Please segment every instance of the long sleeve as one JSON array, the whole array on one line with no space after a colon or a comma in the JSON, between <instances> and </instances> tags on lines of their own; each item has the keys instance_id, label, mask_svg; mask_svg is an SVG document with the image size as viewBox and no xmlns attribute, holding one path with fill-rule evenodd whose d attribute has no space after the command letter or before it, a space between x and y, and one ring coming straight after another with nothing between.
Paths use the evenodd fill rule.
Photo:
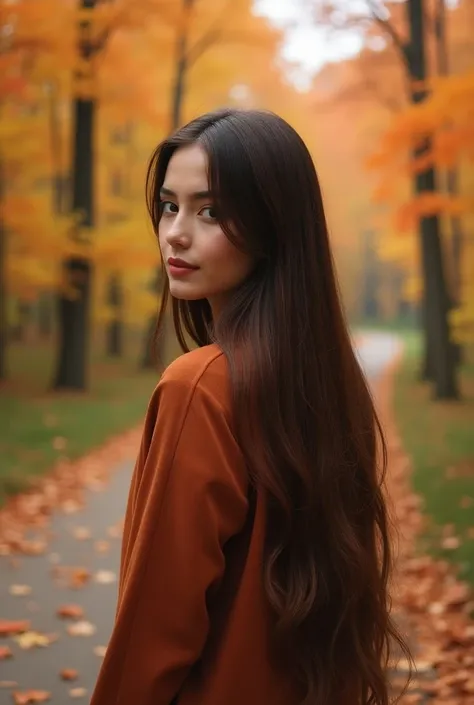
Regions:
<instances>
[{"instance_id":1,"label":"long sleeve","mask_svg":"<svg viewBox=\"0 0 474 705\"><path fill-rule=\"evenodd\" d=\"M119 595L115 625L91 703L99 705L169 705L177 694L191 667L201 655L209 630L208 604L224 573L225 566L224 547L227 541L243 528L248 510L246 473L243 458L229 426L229 421L210 384L205 383L205 374L192 382L165 373L150 402L141 445L132 480L124 527Z\"/></svg>"}]
</instances>

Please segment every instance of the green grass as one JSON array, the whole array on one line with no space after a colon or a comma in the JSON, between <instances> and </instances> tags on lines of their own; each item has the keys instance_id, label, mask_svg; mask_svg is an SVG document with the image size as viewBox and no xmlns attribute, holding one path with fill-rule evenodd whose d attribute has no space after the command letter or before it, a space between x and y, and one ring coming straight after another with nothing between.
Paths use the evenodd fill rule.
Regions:
<instances>
[{"instance_id":1,"label":"green grass","mask_svg":"<svg viewBox=\"0 0 474 705\"><path fill-rule=\"evenodd\" d=\"M411 334L406 338L405 357L397 375L394 400L397 423L406 449L413 461L413 483L415 491L424 497L426 515L431 519L430 525L422 539L420 548L458 564L460 577L469 581L474 585L474 503L463 508L462 503L468 498L474 499L474 366L472 349L460 376L462 399L458 402L433 402L429 384L420 384L417 380L421 348L419 338ZM452 550L444 550L441 545L443 528L452 524L455 534L461 541L459 548Z\"/></svg>"},{"instance_id":2,"label":"green grass","mask_svg":"<svg viewBox=\"0 0 474 705\"><path fill-rule=\"evenodd\" d=\"M0 389L0 506L11 495L27 488L31 480L46 473L61 455L74 459L105 442L108 438L132 427L144 417L148 401L159 376L156 370L142 372L138 368L140 336L128 343L127 357L119 361L109 360L101 351L104 342L98 340L91 356L89 392L85 393L54 393L48 390L54 367L54 350L52 345L35 343L25 344L12 344L9 348L9 379Z\"/></svg>"}]
</instances>

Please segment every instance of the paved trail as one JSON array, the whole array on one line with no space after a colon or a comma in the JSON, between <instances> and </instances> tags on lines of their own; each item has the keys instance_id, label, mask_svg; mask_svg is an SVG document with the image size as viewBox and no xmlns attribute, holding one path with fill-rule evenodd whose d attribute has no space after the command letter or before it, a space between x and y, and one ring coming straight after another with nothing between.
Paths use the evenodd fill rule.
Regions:
<instances>
[{"instance_id":1,"label":"paved trail","mask_svg":"<svg viewBox=\"0 0 474 705\"><path fill-rule=\"evenodd\" d=\"M112 626L116 599L117 583L102 584L92 580L79 590L57 585L52 578L53 559L63 566L83 566L94 574L98 571L119 571L120 539L110 537L106 531L121 520L124 511L132 466L128 462L114 474L106 490L100 493L88 492L85 509L73 515L58 515L53 518L52 529L54 536L45 555L33 557L20 557L18 566L12 566L10 558L0 557L0 619L30 619L32 629L42 633L58 633L60 638L47 647L23 650L11 639L0 639L0 646L8 644L14 653L14 658L0 662L0 681L16 681L20 690L34 689L51 691L51 702L63 705L72 702L69 692L71 687L85 687L88 694L75 702L88 702L99 670L101 659L94 651L94 647L107 644ZM359 356L369 379L374 381L390 362L399 349L397 339L387 334L377 334L360 340ZM84 608L85 618L98 630L91 636L70 636L66 630L70 622L59 619L55 614L59 604L77 603ZM73 683L62 682L58 673L65 668L77 669L80 677ZM21 597L10 595L10 586L20 584L29 585L33 589L30 595ZM11 688L0 688L0 705L12 703ZM91 539L78 540L73 532L78 527L87 527L91 533ZM109 541L110 547L107 553L97 553L93 543L101 540Z\"/></svg>"}]
</instances>

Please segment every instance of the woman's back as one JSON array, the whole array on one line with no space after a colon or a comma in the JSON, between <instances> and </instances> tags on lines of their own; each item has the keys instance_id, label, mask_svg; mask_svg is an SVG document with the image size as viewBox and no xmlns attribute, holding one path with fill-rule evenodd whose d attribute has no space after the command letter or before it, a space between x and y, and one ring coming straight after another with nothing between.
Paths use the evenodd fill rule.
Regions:
<instances>
[{"instance_id":1,"label":"woman's back","mask_svg":"<svg viewBox=\"0 0 474 705\"><path fill-rule=\"evenodd\" d=\"M123 556L117 616L121 629L115 629L92 703L169 705L179 691L178 705L297 705L299 698L289 673L273 660L271 643L274 620L266 598L261 570L265 536L266 514L264 494L251 490L246 462L234 438L228 366L224 355L216 345L209 345L182 356L166 370L150 403L140 455L136 464L124 528ZM121 613L128 615L122 623Z\"/></svg>"}]
</instances>

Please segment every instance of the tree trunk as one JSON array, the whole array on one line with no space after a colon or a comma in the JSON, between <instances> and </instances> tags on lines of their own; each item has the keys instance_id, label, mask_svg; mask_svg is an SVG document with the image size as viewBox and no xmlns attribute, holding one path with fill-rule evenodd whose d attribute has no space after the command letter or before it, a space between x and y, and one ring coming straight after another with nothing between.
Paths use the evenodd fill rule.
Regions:
<instances>
[{"instance_id":1,"label":"tree trunk","mask_svg":"<svg viewBox=\"0 0 474 705\"><path fill-rule=\"evenodd\" d=\"M26 342L28 338L29 328L31 320L31 305L24 301L18 298L17 305L17 322L15 339L19 342Z\"/></svg>"},{"instance_id":2,"label":"tree trunk","mask_svg":"<svg viewBox=\"0 0 474 705\"><path fill-rule=\"evenodd\" d=\"M40 337L47 340L51 338L53 330L53 293L44 291L40 294L37 307L38 330Z\"/></svg>"},{"instance_id":3,"label":"tree trunk","mask_svg":"<svg viewBox=\"0 0 474 705\"><path fill-rule=\"evenodd\" d=\"M459 216L453 215L450 220L452 233L451 266L450 309L454 309L460 305L462 296L462 262L463 230L462 221ZM446 7L445 0L438 0L437 4L435 24L437 63L438 75L443 76L448 76L450 71L449 58L446 30ZM456 196L458 192L458 181L456 167L447 170L446 179L446 191L451 196ZM462 361L462 345L452 342L454 362L458 366Z\"/></svg>"},{"instance_id":4,"label":"tree trunk","mask_svg":"<svg viewBox=\"0 0 474 705\"><path fill-rule=\"evenodd\" d=\"M178 36L177 43L176 72L173 87L172 100L171 131L173 132L180 126L182 119L182 110L185 93L185 82L188 65L187 60L187 50L188 38L185 30ZM146 328L144 340L144 348L141 363L141 368L151 368L154 366L152 342L156 325L156 318L151 318L148 323ZM163 350L166 343L166 336L167 320L165 319L161 333L162 340L158 347ZM194 0L183 0L183 12L191 12ZM157 271L157 282L161 277L161 266Z\"/></svg>"},{"instance_id":5,"label":"tree trunk","mask_svg":"<svg viewBox=\"0 0 474 705\"><path fill-rule=\"evenodd\" d=\"M426 331L426 341L429 359L433 362L435 393L436 399L458 399L458 391L453 354L450 340L448 318L449 305L443 260L439 222L438 216L421 217L420 226L420 237L421 255L424 286L424 300ZM410 33L410 43L406 50L411 76L414 82L424 82L426 78L426 70L424 44L424 13L423 0L408 0L407 5ZM436 192L436 178L434 169L429 169L415 176L415 190L417 194ZM427 91L422 87L414 86L412 96L413 103L425 101ZM429 144L423 144L417 151L416 156L420 156L429 148Z\"/></svg>"},{"instance_id":6,"label":"tree trunk","mask_svg":"<svg viewBox=\"0 0 474 705\"><path fill-rule=\"evenodd\" d=\"M71 257L64 263L64 272L67 280L75 287L76 295L72 298L60 294L58 304L59 354L53 387L57 389L63 388L84 390L87 385L87 369L90 332L90 303L92 280L92 268L89 261L80 257ZM95 105L92 100L75 99L75 118L73 164L73 210L83 212L82 227L92 227L94 222L93 201L93 141Z\"/></svg>"},{"instance_id":7,"label":"tree trunk","mask_svg":"<svg viewBox=\"0 0 474 705\"><path fill-rule=\"evenodd\" d=\"M7 376L7 369L6 356L8 332L7 309L6 263L7 235L4 222L0 214L0 380L4 380ZM4 190L5 186L4 181L3 165L0 154L0 204L2 203L4 195Z\"/></svg>"},{"instance_id":8,"label":"tree trunk","mask_svg":"<svg viewBox=\"0 0 474 705\"><path fill-rule=\"evenodd\" d=\"M113 319L109 323L106 334L106 354L111 357L119 358L123 356L123 324L121 320Z\"/></svg>"},{"instance_id":9,"label":"tree trunk","mask_svg":"<svg viewBox=\"0 0 474 705\"><path fill-rule=\"evenodd\" d=\"M121 357L123 354L123 340L124 336L123 323L123 292L121 279L119 273L111 274L109 282L108 300L109 304L113 309L113 319L108 323L106 334L106 354L112 357Z\"/></svg>"},{"instance_id":10,"label":"tree trunk","mask_svg":"<svg viewBox=\"0 0 474 705\"><path fill-rule=\"evenodd\" d=\"M87 374L90 331L90 305L92 281L92 266L88 259L78 256L72 256L64 264L64 274L67 282L74 287L75 296L71 298L61 294L58 304L59 352L53 385L55 389L65 389L84 390L87 385ZM94 225L94 152L93 146L96 105L92 98L74 98L72 189L72 210L81 215L81 228L82 234ZM93 77L92 57L101 47L90 40L90 21L84 20L79 23L79 33L78 52L82 62L80 76L89 79ZM80 9L93 9L98 0L80 0L79 5ZM79 242L79 232L75 236Z\"/></svg>"},{"instance_id":11,"label":"tree trunk","mask_svg":"<svg viewBox=\"0 0 474 705\"><path fill-rule=\"evenodd\" d=\"M175 131L180 126L182 118L182 110L185 91L185 81L187 69L187 36L184 30L178 38L177 45L177 52L175 80L173 88L172 103L172 108L171 131ZM194 0L184 0L184 11L189 12L193 4Z\"/></svg>"}]
</instances>

